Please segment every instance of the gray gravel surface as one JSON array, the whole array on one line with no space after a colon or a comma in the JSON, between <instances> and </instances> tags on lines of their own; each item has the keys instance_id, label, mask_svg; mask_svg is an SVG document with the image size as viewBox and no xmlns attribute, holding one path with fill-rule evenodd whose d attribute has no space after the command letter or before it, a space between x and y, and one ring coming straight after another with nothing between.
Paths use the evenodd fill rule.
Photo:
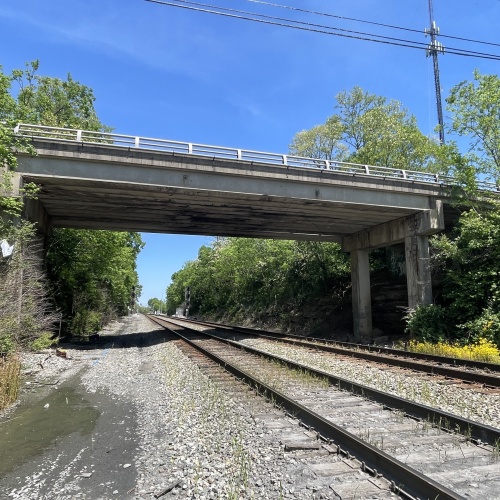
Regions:
<instances>
[{"instance_id":1,"label":"gray gravel surface","mask_svg":"<svg viewBox=\"0 0 500 500\"><path fill-rule=\"evenodd\" d=\"M0 497L21 499L120 498L150 499L162 494L161 498L226 499L296 498L300 499L337 498L332 489L307 466L309 458L285 452L276 432L265 425L266 418L273 410L269 404L263 409L259 403L254 407L229 397L224 390L210 380L159 330L142 315L134 315L113 324L102 333L97 348L68 347L69 360L46 354L25 356L24 369L35 376L36 383L51 381L47 387L55 393L76 380L79 397L84 398L88 407L96 408L101 414L91 434L72 434L56 442L0 480ZM43 368L38 364L43 359Z\"/></svg>"},{"instance_id":2,"label":"gray gravel surface","mask_svg":"<svg viewBox=\"0 0 500 500\"><path fill-rule=\"evenodd\" d=\"M463 386L456 386L436 381L430 377L426 379L415 377L410 371L406 373L385 367L378 367L375 363L348 361L321 351L313 352L304 348L263 339L249 337L241 341L241 343L304 365L321 370L327 373L416 402L441 409L450 413L495 427L500 428L500 394L494 392L488 393L481 393L476 390L468 389ZM210 330L210 327L188 323L188 327L199 331ZM183 321L178 319L174 321L181 325Z\"/></svg>"}]
</instances>

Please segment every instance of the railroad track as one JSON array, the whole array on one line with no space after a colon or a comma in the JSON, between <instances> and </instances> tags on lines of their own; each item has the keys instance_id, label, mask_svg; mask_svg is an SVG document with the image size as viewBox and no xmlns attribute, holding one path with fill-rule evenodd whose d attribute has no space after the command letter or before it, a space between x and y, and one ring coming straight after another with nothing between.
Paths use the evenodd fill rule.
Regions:
<instances>
[{"instance_id":1,"label":"railroad track","mask_svg":"<svg viewBox=\"0 0 500 500\"><path fill-rule=\"evenodd\" d=\"M328 352L350 359L358 359L364 362L368 361L415 372L419 372L435 377L439 377L447 383L464 384L468 388L488 393L500 393L500 365L498 364L419 353L415 353L397 349L356 344L345 342L330 341L323 339L305 338L296 336L204 321L195 321L182 318L182 321L214 328L229 335L234 339L239 339L249 335L278 342L290 344L310 350Z\"/></svg>"},{"instance_id":2,"label":"railroad track","mask_svg":"<svg viewBox=\"0 0 500 500\"><path fill-rule=\"evenodd\" d=\"M349 467L344 460L353 460L359 470L369 475L368 481L382 496L390 491L406 498L498 498L497 492L500 487L500 464L498 460L500 430L377 391L280 359L230 340L200 332L153 316L154 321L181 336L191 349L197 349L269 398L318 435L323 442L322 450L337 456L343 456L343 464L337 465L338 459L316 463L316 470L334 476L339 467ZM356 498L381 498L373 492ZM337 481L331 486L335 492Z\"/></svg>"}]
</instances>

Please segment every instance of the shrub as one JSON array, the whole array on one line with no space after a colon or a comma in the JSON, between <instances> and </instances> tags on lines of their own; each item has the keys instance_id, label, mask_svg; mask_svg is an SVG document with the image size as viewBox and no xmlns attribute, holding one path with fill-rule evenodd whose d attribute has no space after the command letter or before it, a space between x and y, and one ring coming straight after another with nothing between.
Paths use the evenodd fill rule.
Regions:
<instances>
[{"instance_id":1,"label":"shrub","mask_svg":"<svg viewBox=\"0 0 500 500\"><path fill-rule=\"evenodd\" d=\"M0 356L3 356L8 354L14 351L15 347L15 344L11 336L7 334L0 334Z\"/></svg>"},{"instance_id":2,"label":"shrub","mask_svg":"<svg viewBox=\"0 0 500 500\"><path fill-rule=\"evenodd\" d=\"M426 353L436 355L481 361L487 362L500 363L500 351L494 343L484 338L479 338L475 343L471 344L462 345L457 342L451 344L447 342L439 342L435 343L414 341L410 341L408 348L412 352Z\"/></svg>"},{"instance_id":3,"label":"shrub","mask_svg":"<svg viewBox=\"0 0 500 500\"><path fill-rule=\"evenodd\" d=\"M427 306L419 306L415 309L409 310L405 316L406 324L406 331L410 333L414 339L430 342L436 342L444 340L447 336L447 323L446 312L444 308L438 305L429 305Z\"/></svg>"},{"instance_id":4,"label":"shrub","mask_svg":"<svg viewBox=\"0 0 500 500\"><path fill-rule=\"evenodd\" d=\"M480 316L459 326L459 328L465 332L470 341L477 342L482 339L487 340L493 343L497 346L500 346L500 314L493 312L489 306L488 308L484 309Z\"/></svg>"},{"instance_id":5,"label":"shrub","mask_svg":"<svg viewBox=\"0 0 500 500\"><path fill-rule=\"evenodd\" d=\"M37 351L45 349L57 343L57 339L53 338L52 332L43 332L40 336L31 342L30 347L33 351Z\"/></svg>"},{"instance_id":6,"label":"shrub","mask_svg":"<svg viewBox=\"0 0 500 500\"><path fill-rule=\"evenodd\" d=\"M90 335L100 330L102 326L102 315L95 311L91 311L84 309L80 309L74 316L71 322L71 334L84 337Z\"/></svg>"}]
</instances>

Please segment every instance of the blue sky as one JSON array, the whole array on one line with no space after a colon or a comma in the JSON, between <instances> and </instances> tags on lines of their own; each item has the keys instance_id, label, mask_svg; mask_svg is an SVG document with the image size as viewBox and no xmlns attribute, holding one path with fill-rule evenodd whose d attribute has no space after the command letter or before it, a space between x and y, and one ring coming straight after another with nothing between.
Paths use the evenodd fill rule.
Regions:
<instances>
[{"instance_id":1,"label":"blue sky","mask_svg":"<svg viewBox=\"0 0 500 500\"><path fill-rule=\"evenodd\" d=\"M64 78L68 73L94 90L98 114L102 121L120 133L285 153L295 133L323 122L333 111L334 95L357 85L370 92L401 101L417 119L424 134L432 134L436 123L432 62L420 51L226 18L137 0L2 0L0 7L0 62L5 72L22 67L26 61L40 59L40 74ZM200 245L211 243L208 237L143 234L146 245L138 261L138 271L143 288L142 303L155 296L161 298L172 274L188 260L195 258ZM281 4L325 12L336 15L419 29L429 26L427 0L350 0L325 2L320 0L276 0ZM434 16L443 34L500 43L500 0L434 0ZM424 36L336 19L318 18L240 0L212 0L206 3L331 25L336 27L425 41ZM500 62L447 54L439 58L443 99L459 81L471 79L475 67L483 73L499 74ZM477 45L443 38L444 45L500 54L500 47Z\"/></svg>"}]
</instances>

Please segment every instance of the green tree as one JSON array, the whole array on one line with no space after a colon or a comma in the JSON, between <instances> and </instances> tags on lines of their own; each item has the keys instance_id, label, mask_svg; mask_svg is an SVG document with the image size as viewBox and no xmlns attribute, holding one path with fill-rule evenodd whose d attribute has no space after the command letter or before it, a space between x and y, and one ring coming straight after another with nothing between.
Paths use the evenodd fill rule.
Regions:
<instances>
[{"instance_id":1,"label":"green tree","mask_svg":"<svg viewBox=\"0 0 500 500\"><path fill-rule=\"evenodd\" d=\"M435 238L433 244L436 259L442 268L444 276L443 296L447 311L446 322L454 327L447 329L454 338L469 338L476 341L479 337L486 337L500 345L500 203L496 202L495 207L481 212L472 209L463 213L453 235L442 235Z\"/></svg>"},{"instance_id":2,"label":"green tree","mask_svg":"<svg viewBox=\"0 0 500 500\"><path fill-rule=\"evenodd\" d=\"M349 154L349 149L347 145L342 142L344 131L344 127L339 116L335 115L328 118L324 124L318 125L308 130L303 130L295 135L290 146L290 153L298 155L308 157L340 161L347 161Z\"/></svg>"},{"instance_id":3,"label":"green tree","mask_svg":"<svg viewBox=\"0 0 500 500\"><path fill-rule=\"evenodd\" d=\"M485 174L496 182L500 181L500 78L496 75L481 75L476 69L473 82L463 81L451 89L450 94L446 101L448 110L451 114L451 123L449 131L469 140L469 149L467 154L457 167L462 176L465 170L467 178L476 177L480 174Z\"/></svg>"},{"instance_id":4,"label":"green tree","mask_svg":"<svg viewBox=\"0 0 500 500\"><path fill-rule=\"evenodd\" d=\"M148 300L149 313L150 312L155 312L166 313L166 307L165 302L155 297Z\"/></svg>"},{"instance_id":5,"label":"green tree","mask_svg":"<svg viewBox=\"0 0 500 500\"><path fill-rule=\"evenodd\" d=\"M138 233L110 233L59 229L54 233L49 250L49 266L58 305L76 333L87 333L108 320L112 315L125 313L132 300L132 293L141 294L135 267L136 257L143 244ZM34 232L34 226L25 222L19 222L22 206L22 195L33 193L33 186L25 186L25 193L12 193L13 179L16 163L14 149L27 148L13 133L14 125L20 121L57 127L78 128L102 132L112 130L100 121L94 107L95 98L92 89L74 80L70 74L63 80L38 74L39 62L34 61L26 64L25 69L14 70L11 75L0 74L0 172L2 176L0 187L0 239L5 238L16 246L26 263L34 261L27 256L28 243ZM17 262L15 273L12 265L3 267L3 271L24 278L31 275L19 259L11 259L11 263ZM41 298L39 291L36 299L26 295L26 291L37 288L32 286L23 286L23 303L26 308ZM5 304L18 304L18 285L12 286L11 297ZM1 275L2 283L12 282L13 276ZM18 323L31 323L20 319L22 315L17 313ZM22 332L13 336L18 339L23 337ZM11 311L2 316L13 318ZM38 323L34 318L31 324Z\"/></svg>"},{"instance_id":6,"label":"green tree","mask_svg":"<svg viewBox=\"0 0 500 500\"><path fill-rule=\"evenodd\" d=\"M35 230L34 225L20 219L23 206L22 195L33 196L35 186L26 184L23 190L15 191L14 179L17 160L14 150L30 150L29 146L13 133L18 105L11 93L12 77L5 75L0 66L0 240L12 247L13 251L11 257L5 257L0 253L0 355L4 355L21 347L28 348L36 346L42 347L50 344L50 338L45 331L54 329L55 316L48 300L48 291L38 256L39 248L33 241Z\"/></svg>"},{"instance_id":7,"label":"green tree","mask_svg":"<svg viewBox=\"0 0 500 500\"><path fill-rule=\"evenodd\" d=\"M312 301L334 290L346 290L349 273L349 266L347 258L337 244L278 240L268 240L245 238L226 238L215 241L210 247L206 246L199 249L198 259L186 263L182 269L172 275L172 281L167 290L167 305L169 314L173 313L176 307L184 303L184 288L189 285L191 292L191 313L213 316L224 314L236 317L267 312L279 317L284 311L298 308L308 301Z\"/></svg>"},{"instance_id":8,"label":"green tree","mask_svg":"<svg viewBox=\"0 0 500 500\"><path fill-rule=\"evenodd\" d=\"M91 333L117 315L122 315L127 313L132 300L132 290L138 290L138 276L136 270L136 257L144 245L138 233L63 229L57 229L48 250L47 261L51 277L55 285L57 301L67 318L71 318L71 330L73 334L85 335Z\"/></svg>"},{"instance_id":9,"label":"green tree","mask_svg":"<svg viewBox=\"0 0 500 500\"><path fill-rule=\"evenodd\" d=\"M15 112L15 116L18 121L49 126L69 128L79 128L94 131L111 131L112 129L102 124L98 117L94 107L95 97L91 88L76 81L68 74L66 80L45 76L37 75L40 61L36 60L26 64L25 70L14 70L12 74L12 80L18 84L17 106Z\"/></svg>"},{"instance_id":10,"label":"green tree","mask_svg":"<svg viewBox=\"0 0 500 500\"><path fill-rule=\"evenodd\" d=\"M336 97L335 114L329 117L324 124L298 133L294 138L290 146L291 153L299 155L348 162L377 165L400 169L442 171L444 158L436 141L423 135L418 128L415 117L409 114L399 102L371 94L358 87L354 87L350 92L342 91Z\"/></svg>"}]
</instances>

